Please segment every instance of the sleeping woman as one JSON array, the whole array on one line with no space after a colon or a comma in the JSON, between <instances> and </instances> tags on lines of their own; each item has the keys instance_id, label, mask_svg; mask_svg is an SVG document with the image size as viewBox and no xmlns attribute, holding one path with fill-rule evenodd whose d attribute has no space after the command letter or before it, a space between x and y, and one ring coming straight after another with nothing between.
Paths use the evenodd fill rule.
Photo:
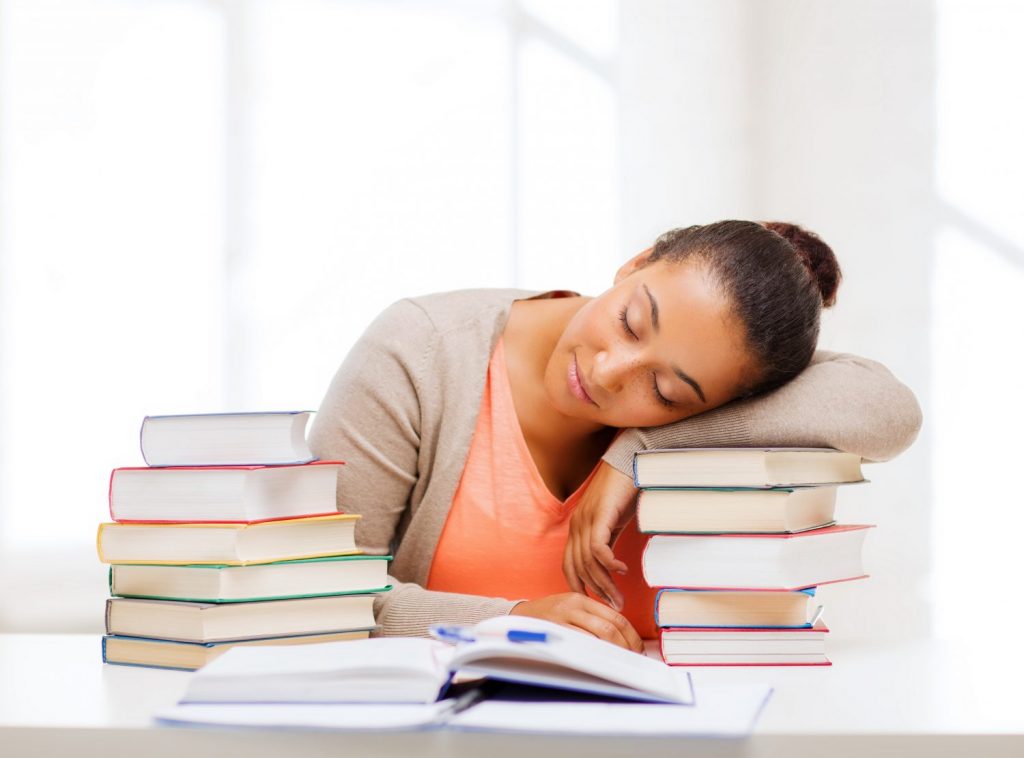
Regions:
<instances>
[{"instance_id":1,"label":"sleeping woman","mask_svg":"<svg viewBox=\"0 0 1024 758\"><path fill-rule=\"evenodd\" d=\"M384 635L424 635L431 623L471 624L501 614L528 615L571 626L637 651L652 612L648 594L619 589L611 574L637 577L636 550L613 542L639 542L628 525L637 497L630 474L634 452L655 447L801 446L834 447L875 461L889 459L910 445L920 427L921 413L912 393L879 364L855 356L815 351L821 309L833 304L841 273L831 249L815 235L793 224L731 220L670 231L619 268L611 287L596 298L565 291L540 293L512 290L459 291L400 300L379 315L343 361L311 428L311 447L320 458L345 460L338 488L338 509L363 515L356 530L359 546L369 554L392 554L392 590L377 598L375 611Z\"/></svg>"}]
</instances>

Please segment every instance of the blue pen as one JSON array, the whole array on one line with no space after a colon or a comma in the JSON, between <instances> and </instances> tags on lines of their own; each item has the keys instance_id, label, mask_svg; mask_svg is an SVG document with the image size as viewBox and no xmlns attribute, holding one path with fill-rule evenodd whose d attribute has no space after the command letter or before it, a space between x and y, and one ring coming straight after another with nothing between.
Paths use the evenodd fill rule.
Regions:
<instances>
[{"instance_id":1,"label":"blue pen","mask_svg":"<svg viewBox=\"0 0 1024 758\"><path fill-rule=\"evenodd\" d=\"M473 632L471 628L457 626L431 625L429 632L435 638L442 641L454 643L465 642L475 642L481 639L506 639L510 642L519 643L545 643L553 641L557 638L546 632L511 629L504 632Z\"/></svg>"}]
</instances>

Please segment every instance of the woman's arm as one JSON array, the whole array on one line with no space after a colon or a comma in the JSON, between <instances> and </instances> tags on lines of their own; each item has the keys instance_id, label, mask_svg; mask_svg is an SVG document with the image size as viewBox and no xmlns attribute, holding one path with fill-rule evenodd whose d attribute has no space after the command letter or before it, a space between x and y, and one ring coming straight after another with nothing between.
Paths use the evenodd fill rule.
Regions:
<instances>
[{"instance_id":1,"label":"woman's arm","mask_svg":"<svg viewBox=\"0 0 1024 758\"><path fill-rule=\"evenodd\" d=\"M310 447L320 458L346 461L338 480L338 510L362 515L356 527L357 545L368 554L385 555L395 550L411 507L411 495L421 478L428 480L432 472L419 470L420 446L420 383L439 337L428 317L415 303L400 300L377 317L347 356L334 377L310 431ZM385 635L424 635L430 623L470 624L508 612L516 604L510 600L428 591L417 585L390 578L393 588L375 600L375 616Z\"/></svg>"},{"instance_id":2,"label":"woman's arm","mask_svg":"<svg viewBox=\"0 0 1024 758\"><path fill-rule=\"evenodd\" d=\"M617 533L632 515L637 491L632 479L634 453L644 449L683 447L830 447L857 454L869 461L886 461L909 447L916 438L922 422L921 410L912 392L879 363L852 355L817 351L810 365L789 383L769 393L724 405L717 409L663 427L624 430L613 443L603 458L604 464L573 512L563 567L569 586L580 592L585 585L605 597L616 607L622 601L609 572L627 570L610 549Z\"/></svg>"},{"instance_id":3,"label":"woman's arm","mask_svg":"<svg viewBox=\"0 0 1024 758\"><path fill-rule=\"evenodd\" d=\"M910 446L916 438L922 422L921 410L912 392L879 363L853 355L818 351L807 368L789 383L769 393L730 403L712 411L661 427L625 430L616 439L602 459L632 477L633 455L640 450L679 447L829 447L858 454L867 461L882 461L891 459Z\"/></svg>"}]
</instances>

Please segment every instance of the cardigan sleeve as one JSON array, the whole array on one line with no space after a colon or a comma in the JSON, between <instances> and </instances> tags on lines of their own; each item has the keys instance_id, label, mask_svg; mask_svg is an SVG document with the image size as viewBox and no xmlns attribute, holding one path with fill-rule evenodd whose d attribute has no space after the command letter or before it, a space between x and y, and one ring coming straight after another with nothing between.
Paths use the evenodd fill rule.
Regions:
<instances>
[{"instance_id":1,"label":"cardigan sleeve","mask_svg":"<svg viewBox=\"0 0 1024 758\"><path fill-rule=\"evenodd\" d=\"M858 454L867 461L883 461L892 458L910 446L916 438L922 422L921 410L911 390L899 381L881 364L854 355L817 351L808 367L789 383L766 394L729 403L714 410L664 426L624 430L617 438L602 459L631 477L634 453L647 449L681 447L829 447Z\"/></svg>"},{"instance_id":2,"label":"cardigan sleeve","mask_svg":"<svg viewBox=\"0 0 1024 758\"><path fill-rule=\"evenodd\" d=\"M404 299L389 307L375 320L345 358L333 380L317 414L310 433L310 448L320 459L345 461L339 476L337 509L362 516L356 527L357 546L367 554L383 556L394 551L412 507L413 492L420 478L431 474L419 471L420 425L420 393L417 382L438 338L432 323L418 306ZM373 607L383 635L425 635L431 623L473 624L484 619L508 613L516 603L502 599L431 591L391 576L392 590L379 595Z\"/></svg>"}]
</instances>

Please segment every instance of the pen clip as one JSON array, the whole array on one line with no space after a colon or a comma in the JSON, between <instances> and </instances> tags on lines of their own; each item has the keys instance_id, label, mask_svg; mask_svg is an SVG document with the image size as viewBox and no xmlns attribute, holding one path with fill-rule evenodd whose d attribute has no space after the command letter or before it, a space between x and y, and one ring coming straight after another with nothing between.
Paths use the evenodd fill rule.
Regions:
<instances>
[{"instance_id":1,"label":"pen clip","mask_svg":"<svg viewBox=\"0 0 1024 758\"><path fill-rule=\"evenodd\" d=\"M819 605L816 610L812 618L809 623L812 628L816 625L823 615L824 605Z\"/></svg>"},{"instance_id":2,"label":"pen clip","mask_svg":"<svg viewBox=\"0 0 1024 758\"><path fill-rule=\"evenodd\" d=\"M453 643L466 642L475 642L476 638L472 635L468 633L464 627L434 624L429 627L429 634L436 639L445 642Z\"/></svg>"}]
</instances>

